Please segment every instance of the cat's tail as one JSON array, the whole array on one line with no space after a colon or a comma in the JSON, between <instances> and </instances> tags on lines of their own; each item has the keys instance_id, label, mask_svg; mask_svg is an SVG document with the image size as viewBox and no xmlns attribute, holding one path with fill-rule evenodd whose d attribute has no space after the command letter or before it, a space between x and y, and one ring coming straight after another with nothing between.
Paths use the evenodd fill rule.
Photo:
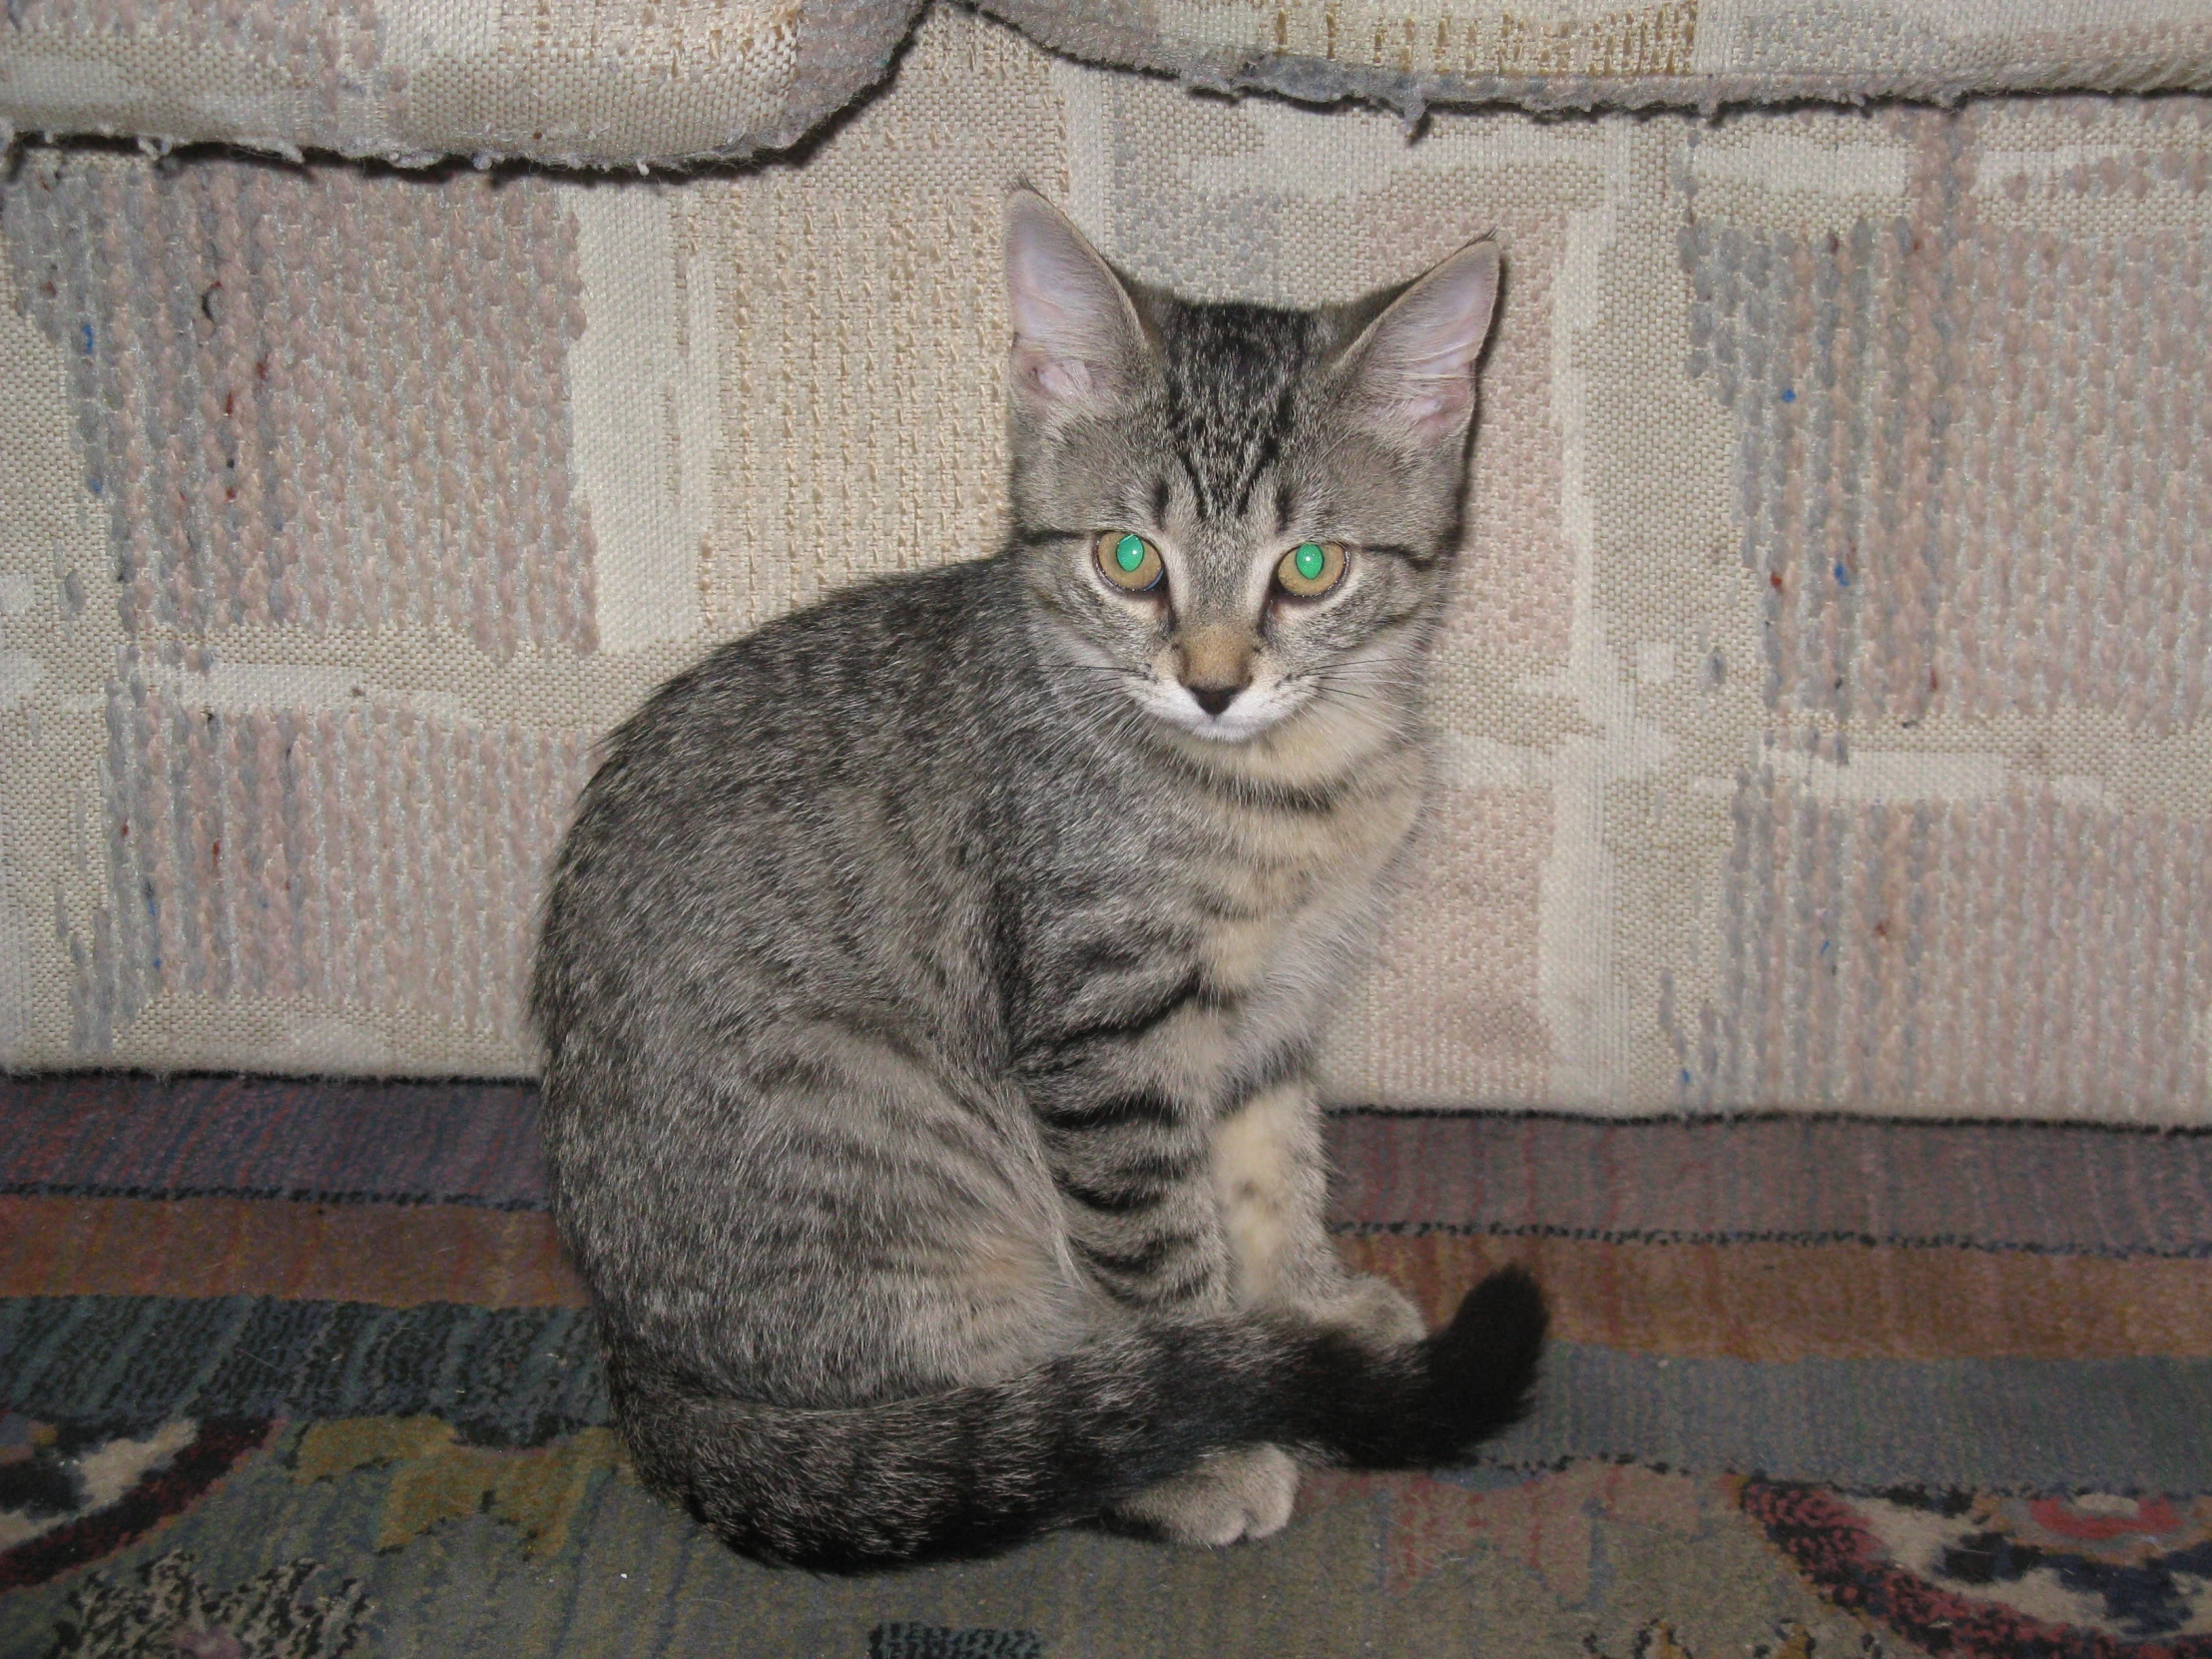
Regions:
<instances>
[{"instance_id":1,"label":"cat's tail","mask_svg":"<svg viewBox=\"0 0 2212 1659\"><path fill-rule=\"evenodd\" d=\"M1525 1272L1508 1268L1480 1282L1442 1332L1393 1350L1380 1350L1338 1330L1256 1315L1145 1324L1085 1346L1005 1382L843 1410L783 1408L715 1397L621 1352L609 1354L609 1389L630 1450L649 1485L679 1499L736 1550L768 1561L847 1572L991 1553L1055 1527L1092 1518L1218 1449L1270 1442L1317 1459L1379 1469L1451 1463L1525 1410L1546 1323L1543 1297Z\"/></svg>"}]
</instances>

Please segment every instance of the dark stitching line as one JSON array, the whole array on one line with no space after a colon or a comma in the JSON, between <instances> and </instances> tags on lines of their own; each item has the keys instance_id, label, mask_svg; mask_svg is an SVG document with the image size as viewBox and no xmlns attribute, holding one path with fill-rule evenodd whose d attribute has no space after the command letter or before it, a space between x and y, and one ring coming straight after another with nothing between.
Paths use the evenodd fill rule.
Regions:
<instances>
[{"instance_id":1,"label":"dark stitching line","mask_svg":"<svg viewBox=\"0 0 2212 1659\"><path fill-rule=\"evenodd\" d=\"M2003 1130L2018 1133L2172 1139L2212 1139L2212 1124L2132 1124L1961 1116L1883 1118L1836 1109L1806 1111L1775 1107L1739 1110L1655 1111L1633 1116L1598 1117L1586 1112L1554 1107L1439 1109L1354 1104L1328 1106L1329 1116L1396 1118L1450 1122L1515 1123L1531 1119L1572 1124L1606 1132L1669 1129L1721 1129L1744 1124L1792 1123L1843 1125L1857 1130L1909 1137L1931 1128Z\"/></svg>"},{"instance_id":2,"label":"dark stitching line","mask_svg":"<svg viewBox=\"0 0 2212 1659\"><path fill-rule=\"evenodd\" d=\"M1726 1229L1608 1229L1559 1225L1404 1220L1332 1221L1329 1231L1338 1237L1521 1237L1639 1245L1735 1245L1769 1243L1799 1246L1846 1244L1870 1248L1948 1249L2057 1258L2082 1257L2109 1260L2212 1260L2212 1239L2178 1246L2073 1244L1981 1239L1949 1234L1879 1234L1856 1230ZM396 1209L447 1206L507 1213L547 1213L550 1205L538 1199L493 1199L472 1195L214 1187L160 1188L89 1183L0 1182L0 1197L117 1198L157 1202L184 1202L214 1198L269 1202L361 1206L386 1205Z\"/></svg>"},{"instance_id":3,"label":"dark stitching line","mask_svg":"<svg viewBox=\"0 0 2212 1659\"><path fill-rule=\"evenodd\" d=\"M1357 1238L1387 1237L1536 1238L1637 1245L1702 1245L1734 1246L1768 1243L1802 1246L1845 1244L1871 1248L1947 1249L2056 1258L2212 1260L2212 1241L2197 1241L2181 1247L2144 1246L2057 1245L2017 1240L1978 1240L1954 1235L1880 1235L1849 1230L1746 1230L1604 1229L1543 1224L1472 1223L1397 1220L1331 1222L1328 1230L1335 1236Z\"/></svg>"},{"instance_id":4,"label":"dark stitching line","mask_svg":"<svg viewBox=\"0 0 2212 1659\"><path fill-rule=\"evenodd\" d=\"M545 1198L516 1198L496 1199L480 1195L384 1191L377 1190L211 1186L154 1187L126 1184L37 1181L0 1181L0 1196L131 1199L152 1202L179 1202L216 1198L340 1205L386 1204L394 1207L453 1206L504 1212L542 1212L551 1208Z\"/></svg>"}]
</instances>

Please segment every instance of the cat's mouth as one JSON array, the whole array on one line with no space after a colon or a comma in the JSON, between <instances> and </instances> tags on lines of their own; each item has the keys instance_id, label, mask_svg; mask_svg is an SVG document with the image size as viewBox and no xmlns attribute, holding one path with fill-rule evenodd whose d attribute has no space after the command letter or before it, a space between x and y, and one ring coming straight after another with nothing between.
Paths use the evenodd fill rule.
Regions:
<instances>
[{"instance_id":1,"label":"cat's mouth","mask_svg":"<svg viewBox=\"0 0 2212 1659\"><path fill-rule=\"evenodd\" d=\"M1131 687L1137 702L1156 717L1189 734L1212 742L1233 743L1245 742L1277 726L1294 713L1306 699L1285 683L1245 687L1226 700L1196 690L1177 681L1149 680Z\"/></svg>"}]
</instances>

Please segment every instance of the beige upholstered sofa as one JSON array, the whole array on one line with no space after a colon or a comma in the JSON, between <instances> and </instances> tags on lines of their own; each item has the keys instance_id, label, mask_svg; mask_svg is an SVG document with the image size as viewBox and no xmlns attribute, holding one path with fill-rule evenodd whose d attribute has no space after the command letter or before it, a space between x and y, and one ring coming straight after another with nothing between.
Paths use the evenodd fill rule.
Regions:
<instances>
[{"instance_id":1,"label":"beige upholstered sofa","mask_svg":"<svg viewBox=\"0 0 2212 1659\"><path fill-rule=\"evenodd\" d=\"M1919 1L1015 0L913 16L909 0L17 0L0 19L0 115L18 139L0 188L0 1050L6 1063L500 1074L531 1066L517 1001L540 874L600 731L702 647L861 574L989 551L1002 525L997 227L1008 181L1036 180L1131 271L1203 293L1305 302L1382 283L1492 228L1509 254L1457 604L1434 694L1445 762L1415 868L1367 980L1347 987L1330 1072L1345 1101L1636 1111L1755 1108L2212 1122L2212 7L2199 0Z\"/></svg>"}]
</instances>

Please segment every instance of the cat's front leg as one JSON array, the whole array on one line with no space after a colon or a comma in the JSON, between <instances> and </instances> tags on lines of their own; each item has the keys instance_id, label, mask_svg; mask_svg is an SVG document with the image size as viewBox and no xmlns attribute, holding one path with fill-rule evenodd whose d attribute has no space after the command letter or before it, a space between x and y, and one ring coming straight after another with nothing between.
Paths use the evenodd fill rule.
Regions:
<instances>
[{"instance_id":1,"label":"cat's front leg","mask_svg":"<svg viewBox=\"0 0 2212 1659\"><path fill-rule=\"evenodd\" d=\"M1063 1080L1036 1105L1044 1146L1074 1253L1099 1291L1130 1312L1186 1313L1231 1307L1236 1295L1233 1255L1213 1175L1211 1136L1200 1109L1160 1089L1080 1076ZM1188 1545L1216 1547L1267 1537L1288 1524L1299 1483L1299 1465L1287 1452L1268 1444L1218 1450L1190 1471L1145 1489L1104 1517L1116 1529Z\"/></svg>"},{"instance_id":2,"label":"cat's front leg","mask_svg":"<svg viewBox=\"0 0 2212 1659\"><path fill-rule=\"evenodd\" d=\"M1214 1125L1207 1144L1208 1205L1217 1214L1226 1245L1226 1277L1233 1300L1246 1306L1295 1310L1387 1344L1417 1340L1424 1331L1418 1314L1401 1294L1382 1280L1347 1273L1325 1229L1327 1178L1318 1098L1304 1079L1255 1092ZM1117 1525L1183 1543L1217 1547L1266 1537L1283 1528L1292 1513L1300 1477L1298 1461L1280 1446L1260 1445L1221 1451L1187 1474L1156 1485L1122 1506L1110 1519Z\"/></svg>"},{"instance_id":3,"label":"cat's front leg","mask_svg":"<svg viewBox=\"0 0 2212 1659\"><path fill-rule=\"evenodd\" d=\"M1230 1307L1234 1291L1230 1248L1211 1180L1208 1134L1198 1113L1162 1090L1086 1080L1038 1106L1045 1150L1073 1253L1094 1285L1119 1307L1139 1312L1191 1313Z\"/></svg>"},{"instance_id":4,"label":"cat's front leg","mask_svg":"<svg viewBox=\"0 0 2212 1659\"><path fill-rule=\"evenodd\" d=\"M1232 1257L1236 1301L1248 1306L1290 1308L1390 1345L1418 1340L1424 1333L1423 1321L1409 1300L1382 1279L1347 1272L1326 1229L1327 1169L1318 1096L1310 1080L1302 1077L1257 1090L1219 1120L1212 1135L1211 1166Z\"/></svg>"}]
</instances>

